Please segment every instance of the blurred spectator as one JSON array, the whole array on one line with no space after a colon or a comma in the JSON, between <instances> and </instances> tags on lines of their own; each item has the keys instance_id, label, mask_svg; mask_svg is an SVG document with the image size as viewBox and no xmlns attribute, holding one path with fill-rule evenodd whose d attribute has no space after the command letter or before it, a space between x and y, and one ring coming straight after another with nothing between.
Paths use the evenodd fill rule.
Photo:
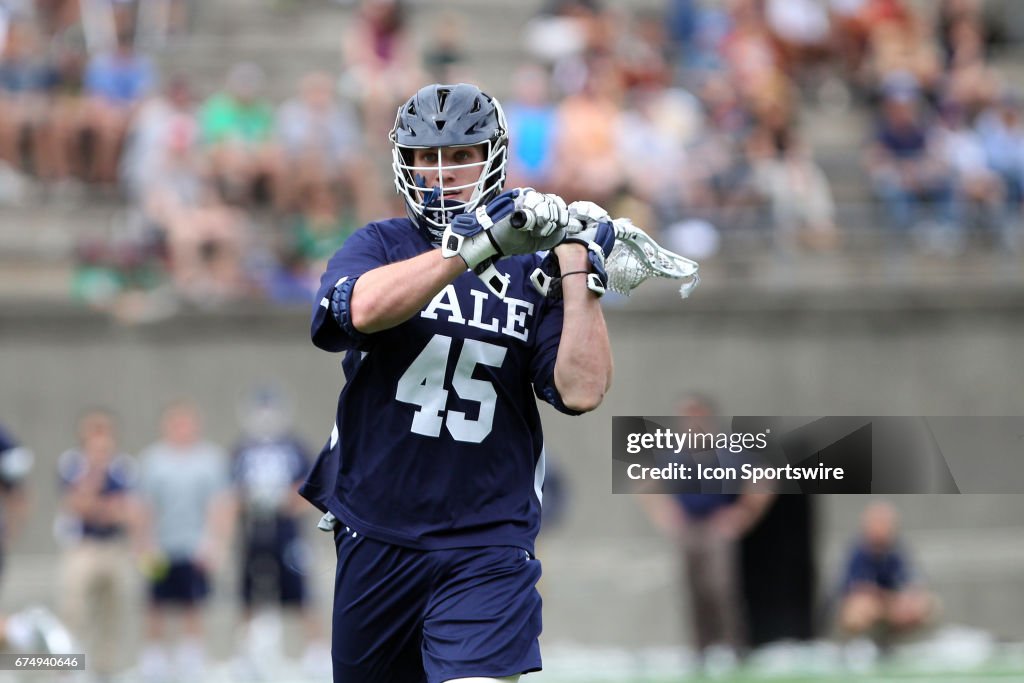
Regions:
<instances>
[{"instance_id":1,"label":"blurred spectator","mask_svg":"<svg viewBox=\"0 0 1024 683\"><path fill-rule=\"evenodd\" d=\"M680 190L680 179L684 176L690 147L702 130L703 118L700 102L685 90L649 84L641 87L634 88L627 99L628 105L622 113L617 134L618 155L622 162L625 182L636 197L656 208L663 221L672 215Z\"/></svg>"},{"instance_id":2,"label":"blurred spectator","mask_svg":"<svg viewBox=\"0 0 1024 683\"><path fill-rule=\"evenodd\" d=\"M677 69L684 84L691 87L699 79L724 70L723 46L727 37L732 32L732 18L724 5L706 5L688 0L675 0L673 11L682 14L673 14L670 18L672 49ZM692 16L690 20L684 19L683 32L679 33L675 23L679 16ZM686 21L692 21L692 29L688 36L685 27Z\"/></svg>"},{"instance_id":3,"label":"blurred spectator","mask_svg":"<svg viewBox=\"0 0 1024 683\"><path fill-rule=\"evenodd\" d=\"M42 179L53 181L48 187L50 197L60 200L76 199L80 193L79 180L87 178L93 160L90 156L94 142L83 126L88 105L84 95L86 70L89 62L84 36L79 27L72 27L52 38L48 50L55 77L46 124L47 130L41 141L40 151L46 159L46 169L40 168Z\"/></svg>"},{"instance_id":4,"label":"blurred spectator","mask_svg":"<svg viewBox=\"0 0 1024 683\"><path fill-rule=\"evenodd\" d=\"M65 548L62 564L61 597L68 626L83 645L89 659L89 666L99 678L109 677L125 663L120 661L125 634L121 632L124 627L131 569L134 565L128 538L134 530L137 536L140 508L135 493L135 463L119 449L113 415L104 410L89 410L78 421L78 446L59 456L58 469L62 492L57 528Z\"/></svg>"},{"instance_id":5,"label":"blurred spectator","mask_svg":"<svg viewBox=\"0 0 1024 683\"><path fill-rule=\"evenodd\" d=\"M265 76L261 68L251 63L238 63L229 70L224 90L213 95L204 102L199 111L200 140L208 155L212 176L220 189L220 193L228 202L245 205L251 202L267 203L276 199L274 182L280 175L280 163L279 152L273 143L274 119L273 106L264 97Z\"/></svg>"},{"instance_id":6,"label":"blurred spectator","mask_svg":"<svg viewBox=\"0 0 1024 683\"><path fill-rule=\"evenodd\" d=\"M260 283L265 297L270 301L277 304L308 304L314 296L319 283L307 260L293 248L285 245L269 255L273 262L268 264L267 272L260 276Z\"/></svg>"},{"instance_id":7,"label":"blurred spectator","mask_svg":"<svg viewBox=\"0 0 1024 683\"><path fill-rule=\"evenodd\" d=\"M56 83L56 72L46 59L40 44L39 37L32 24L25 20L16 20L7 26L6 41L0 39L0 163L6 162L11 168L19 171L29 170L44 178L52 177L54 173L54 161L50 157L51 147L46 143L47 123L50 116L51 92Z\"/></svg>"},{"instance_id":8,"label":"blurred spectator","mask_svg":"<svg viewBox=\"0 0 1024 683\"><path fill-rule=\"evenodd\" d=\"M144 98L156 84L156 70L149 58L135 51L130 34L119 34L116 48L112 52L98 54L90 60L85 73L84 89L86 97L81 129L91 139L93 159L86 171L87 179L106 184L115 183L122 146L129 122Z\"/></svg>"},{"instance_id":9,"label":"blurred spectator","mask_svg":"<svg viewBox=\"0 0 1024 683\"><path fill-rule=\"evenodd\" d=\"M168 187L150 200L150 215L161 228L166 242L170 273L178 294L188 302L201 306L210 306L237 299L245 295L247 282L243 266L247 248L249 225L246 213L226 203L219 194L217 188L197 177L182 176L180 188Z\"/></svg>"},{"instance_id":10,"label":"blurred spectator","mask_svg":"<svg viewBox=\"0 0 1024 683\"><path fill-rule=\"evenodd\" d=\"M0 575L3 568L3 553L8 543L20 533L28 512L28 498L24 487L25 481L34 463L34 456L31 450L21 445L0 426Z\"/></svg>"},{"instance_id":11,"label":"blurred spectator","mask_svg":"<svg viewBox=\"0 0 1024 683\"><path fill-rule=\"evenodd\" d=\"M618 72L612 60L603 58L594 62L584 89L577 94L567 97L558 105L554 157L557 161L552 178L554 191L562 195L567 202L584 199L606 205L625 181L623 166L618 156L617 139L622 91Z\"/></svg>"},{"instance_id":12,"label":"blurred spectator","mask_svg":"<svg viewBox=\"0 0 1024 683\"><path fill-rule=\"evenodd\" d=\"M146 3L135 0L79 0L79 24L84 34L90 53L97 54L109 53L115 49L118 42L124 40L135 43L136 23L136 10Z\"/></svg>"},{"instance_id":13,"label":"blurred spectator","mask_svg":"<svg viewBox=\"0 0 1024 683\"><path fill-rule=\"evenodd\" d=\"M223 185L216 183L205 161L197 152L198 129L193 113L189 91L184 81L174 80L166 97L156 99L144 107L136 123L134 141L125 158L123 169L126 181L138 199L148 228L156 232L151 238L164 247L168 271L179 295L192 303L206 305L237 298L244 293L243 261L247 247L248 224L246 216L241 210L228 204L220 194Z\"/></svg>"},{"instance_id":14,"label":"blurred spectator","mask_svg":"<svg viewBox=\"0 0 1024 683\"><path fill-rule=\"evenodd\" d=\"M540 65L528 64L518 68L512 78L513 95L505 107L510 133L508 176L507 186L512 187L532 187L542 190L550 183L554 165L556 161L552 141L557 132L556 109L551 100L550 84L547 72Z\"/></svg>"},{"instance_id":15,"label":"blurred spectator","mask_svg":"<svg viewBox=\"0 0 1024 683\"><path fill-rule=\"evenodd\" d=\"M791 248L798 244L811 249L827 249L837 246L838 232L835 222L835 207L829 182L823 171L815 162L807 146L798 138L795 128L788 128L777 132L761 129L751 136L748 147L755 189L767 200L771 210L776 244L784 248Z\"/></svg>"},{"instance_id":16,"label":"blurred spectator","mask_svg":"<svg viewBox=\"0 0 1024 683\"><path fill-rule=\"evenodd\" d=\"M42 27L48 35L56 35L66 30L80 20L80 0L33 0L34 9Z\"/></svg>"},{"instance_id":17,"label":"blurred spectator","mask_svg":"<svg viewBox=\"0 0 1024 683\"><path fill-rule=\"evenodd\" d=\"M440 83L450 83L467 82L472 79L464 78L462 73L467 63L467 57L463 44L463 36L466 29L464 19L454 12L443 12L436 21L432 33L432 41L427 48L424 57L424 63L429 80Z\"/></svg>"},{"instance_id":18,"label":"blurred spectator","mask_svg":"<svg viewBox=\"0 0 1024 683\"><path fill-rule=\"evenodd\" d=\"M986 156L988 166L1002 178L1006 191L1006 199L1015 213L1019 213L1024 199L1024 121L1022 121L1020 96L1015 92L1006 90L995 105L981 114L977 121L977 131Z\"/></svg>"},{"instance_id":19,"label":"blurred spectator","mask_svg":"<svg viewBox=\"0 0 1024 683\"><path fill-rule=\"evenodd\" d=\"M955 229L954 200L950 169L938 146L933 124L926 115L918 95L913 90L893 89L886 96L866 158L867 168L875 193L884 204L889 222L897 230L920 228L924 225L923 209L932 208L939 227L949 231Z\"/></svg>"},{"instance_id":20,"label":"blurred spectator","mask_svg":"<svg viewBox=\"0 0 1024 683\"><path fill-rule=\"evenodd\" d=\"M942 84L943 66L939 50L930 26L921 17L908 13L905 20L891 20L872 26L869 45L869 59L865 64L864 83L873 95L884 97L893 79L912 79L918 90L930 101L936 101Z\"/></svg>"},{"instance_id":21,"label":"blurred spectator","mask_svg":"<svg viewBox=\"0 0 1024 683\"><path fill-rule=\"evenodd\" d=\"M980 0L940 0L936 14L937 31L943 51L949 62L957 50L957 41L956 34L963 26L969 25L981 41L980 51L987 57L992 47L1005 41L1007 30L1006 21L994 11L988 11L999 4Z\"/></svg>"},{"instance_id":22,"label":"blurred spectator","mask_svg":"<svg viewBox=\"0 0 1024 683\"><path fill-rule=\"evenodd\" d=\"M876 501L867 507L862 515L860 536L854 543L845 571L839 615L839 625L847 636L859 636L871 634L878 626L888 631L884 635L909 631L923 626L935 615L935 599L924 590L911 568L908 556L899 539L898 514L891 504Z\"/></svg>"},{"instance_id":23,"label":"blurred spectator","mask_svg":"<svg viewBox=\"0 0 1024 683\"><path fill-rule=\"evenodd\" d=\"M165 295L166 272L161 244L155 241L153 235L117 232L109 238L94 236L84 237L79 240L74 250L75 266L71 281L71 294L73 299L110 314L123 322L137 322L156 319L174 312L173 299Z\"/></svg>"},{"instance_id":24,"label":"blurred spectator","mask_svg":"<svg viewBox=\"0 0 1024 683\"><path fill-rule=\"evenodd\" d=\"M967 107L968 117L973 117L980 111L994 102L998 94L999 78L994 69L988 64L979 27L970 21L962 20L950 27L950 49L944 93L947 98L954 99Z\"/></svg>"},{"instance_id":25,"label":"blurred spectator","mask_svg":"<svg viewBox=\"0 0 1024 683\"><path fill-rule=\"evenodd\" d=\"M164 411L161 420L161 440L148 447L141 455L140 489L147 506L151 532L149 561L150 595L146 628L146 644L141 656L140 672L144 681L185 680L202 680L205 652L202 609L208 595L210 575L220 567L230 547L231 520L226 456L219 447L203 439L201 419L197 406L187 400L171 403ZM173 611L182 617L182 632L173 664L166 650L166 620Z\"/></svg>"},{"instance_id":26,"label":"blurred spectator","mask_svg":"<svg viewBox=\"0 0 1024 683\"><path fill-rule=\"evenodd\" d=\"M408 13L404 0L361 0L356 18L349 26L342 41L343 70L343 94L360 104L363 117L363 127L371 144L378 143L384 145L398 105L403 101L407 93L421 86L425 78L418 53L406 28Z\"/></svg>"},{"instance_id":27,"label":"blurred spectator","mask_svg":"<svg viewBox=\"0 0 1024 683\"><path fill-rule=\"evenodd\" d=\"M707 220L723 228L751 227L750 204L758 199L751 184L750 171L741 147L753 124L750 112L745 108L736 89L724 75L711 74L704 80L698 93L705 110L705 126L689 148L681 179L679 198L680 207L677 211L682 218Z\"/></svg>"},{"instance_id":28,"label":"blurred spectator","mask_svg":"<svg viewBox=\"0 0 1024 683\"><path fill-rule=\"evenodd\" d=\"M585 83L587 68L582 59L594 43L595 26L600 21L597 3L573 0L554 0L545 3L538 15L530 20L523 31L526 50L531 57L539 62L550 66L554 74L554 82L561 94L576 93Z\"/></svg>"},{"instance_id":29,"label":"blurred spectator","mask_svg":"<svg viewBox=\"0 0 1024 683\"><path fill-rule=\"evenodd\" d=\"M301 199L302 212L295 217L288 246L303 259L311 272L321 273L327 261L354 231L356 227L351 215L346 216L340 209L336 193L326 186L321 185L308 188Z\"/></svg>"},{"instance_id":30,"label":"blurred spectator","mask_svg":"<svg viewBox=\"0 0 1024 683\"><path fill-rule=\"evenodd\" d=\"M303 621L306 647L302 665L308 675L322 675L331 670L330 649L312 604L307 580L309 551L302 537L301 524L310 506L296 492L312 464L308 448L291 431L291 409L281 391L274 386L261 386L252 391L241 404L239 410L243 433L234 450L231 470L235 503L238 509L242 540L241 590L246 627L243 638L245 658L257 674L263 664L281 653L266 651L267 646L279 647L281 642L264 644L250 628L254 615L262 608L278 606L295 612Z\"/></svg>"},{"instance_id":31,"label":"blurred spectator","mask_svg":"<svg viewBox=\"0 0 1024 683\"><path fill-rule=\"evenodd\" d=\"M120 165L120 175L128 197L140 206L173 177L183 161L188 161L187 166L192 165L198 154L199 131L194 99L190 85L183 76L171 78L163 92L157 94L142 104L132 122Z\"/></svg>"},{"instance_id":32,"label":"blurred spectator","mask_svg":"<svg viewBox=\"0 0 1024 683\"><path fill-rule=\"evenodd\" d=\"M623 86L626 90L639 89L656 89L665 87L673 82L670 62L671 48L662 15L655 13L639 11L633 16L626 15L616 19L615 59L622 73Z\"/></svg>"},{"instance_id":33,"label":"blurred spectator","mask_svg":"<svg viewBox=\"0 0 1024 683\"><path fill-rule=\"evenodd\" d=\"M953 174L957 202L961 205L960 215L966 227L980 226L995 236L998 246L1011 251L1016 248L1016 239L1019 228L1017 215L1006 203L1006 187L1000 175L988 167L985 149L978 132L970 127L966 107L953 100L948 100L942 105L938 131L941 147Z\"/></svg>"},{"instance_id":34,"label":"blurred spectator","mask_svg":"<svg viewBox=\"0 0 1024 683\"><path fill-rule=\"evenodd\" d=\"M771 86L776 79L783 73L781 58L776 48L774 40L765 21L761 4L756 0L734 0L729 6L731 21L731 30L724 40L721 49L731 78L742 97L753 99L757 91Z\"/></svg>"},{"instance_id":35,"label":"blurred spectator","mask_svg":"<svg viewBox=\"0 0 1024 683\"><path fill-rule=\"evenodd\" d=\"M719 482L700 482L700 492L640 496L640 500L653 524L680 547L684 564L695 645L706 673L719 676L736 666L745 646L741 580L738 561L739 541L759 520L773 500L772 495L748 489L728 493ZM680 400L679 413L684 419L686 428L698 433L721 431L714 402L707 396L692 394ZM739 457L723 449L707 451L690 450L682 453L685 458L709 466L736 462Z\"/></svg>"},{"instance_id":36,"label":"blurred spectator","mask_svg":"<svg viewBox=\"0 0 1024 683\"><path fill-rule=\"evenodd\" d=\"M818 67L824 63L832 51L829 43L831 28L827 9L823 3L817 0L765 0L765 20L779 47L786 70L792 74L801 70Z\"/></svg>"},{"instance_id":37,"label":"blurred spectator","mask_svg":"<svg viewBox=\"0 0 1024 683\"><path fill-rule=\"evenodd\" d=\"M299 83L299 97L290 99L279 108L276 118L276 135L285 157L281 167L279 207L303 210L301 202L307 193L314 194L322 188L332 191L347 191L346 195L354 205L362 193L357 190L361 177L356 165L362 145L358 121L352 111L338 103L332 78L327 72L314 72L305 75ZM348 213L360 216L357 206L351 206Z\"/></svg>"},{"instance_id":38,"label":"blurred spectator","mask_svg":"<svg viewBox=\"0 0 1024 683\"><path fill-rule=\"evenodd\" d=\"M831 27L831 40L844 77L849 81L854 81L860 73L867 49L867 38L868 28L862 19L862 14L869 0L827 0Z\"/></svg>"},{"instance_id":39,"label":"blurred spectator","mask_svg":"<svg viewBox=\"0 0 1024 683\"><path fill-rule=\"evenodd\" d=\"M692 42L696 33L701 9L699 0L670 0L666 4L666 10L664 20L669 40L672 45L674 54L682 47L687 46Z\"/></svg>"}]
</instances>

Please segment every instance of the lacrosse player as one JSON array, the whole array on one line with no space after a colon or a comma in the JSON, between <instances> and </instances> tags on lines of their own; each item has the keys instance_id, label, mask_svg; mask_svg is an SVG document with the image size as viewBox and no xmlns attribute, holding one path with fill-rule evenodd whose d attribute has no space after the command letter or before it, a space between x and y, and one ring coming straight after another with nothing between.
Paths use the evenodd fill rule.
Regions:
<instances>
[{"instance_id":1,"label":"lacrosse player","mask_svg":"<svg viewBox=\"0 0 1024 683\"><path fill-rule=\"evenodd\" d=\"M559 197L524 188L503 192L508 142L506 122L498 101L468 84L424 86L400 107L391 134L395 183L409 215L371 223L353 234L328 263L314 306L311 334L314 345L331 352L347 351L343 364L346 382L339 398L334 431L300 492L325 513L320 527L334 530L337 558L332 648L334 680L379 683L516 681L522 673L540 670L541 599L535 587L542 571L533 551L539 524L545 458L540 418L533 394L571 416L597 408L610 385L613 359L598 298L606 281L603 260L616 240L607 215L594 205L576 211L581 229L567 237L570 210ZM542 261L561 278L553 296L542 296L529 278Z\"/></svg>"}]
</instances>

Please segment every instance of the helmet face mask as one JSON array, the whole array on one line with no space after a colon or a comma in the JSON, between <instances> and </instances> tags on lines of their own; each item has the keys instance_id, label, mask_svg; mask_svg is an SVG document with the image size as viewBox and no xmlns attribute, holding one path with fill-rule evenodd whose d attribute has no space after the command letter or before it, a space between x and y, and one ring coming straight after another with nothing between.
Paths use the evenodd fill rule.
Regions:
<instances>
[{"instance_id":1,"label":"helmet face mask","mask_svg":"<svg viewBox=\"0 0 1024 683\"><path fill-rule=\"evenodd\" d=\"M410 217L435 241L439 241L444 230L458 214L473 211L499 194L504 184L507 159L507 126L503 112L497 100L468 84L446 85L436 84L423 88L399 108L390 137L393 143L392 157L396 188L404 200ZM444 163L444 150L478 146L482 148L482 161L453 165ZM472 167L479 167L479 175L469 182L462 180L456 185L444 187L444 173ZM434 149L437 164L416 164L416 150ZM468 200L452 199L451 194L469 189L473 190ZM426 181L427 174L437 178L437 183L428 187Z\"/></svg>"}]
</instances>

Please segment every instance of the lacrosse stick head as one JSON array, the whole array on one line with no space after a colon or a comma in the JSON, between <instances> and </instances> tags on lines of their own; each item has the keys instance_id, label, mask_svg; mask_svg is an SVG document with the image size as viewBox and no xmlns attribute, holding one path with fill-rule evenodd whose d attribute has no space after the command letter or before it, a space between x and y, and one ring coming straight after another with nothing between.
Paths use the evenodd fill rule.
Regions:
<instances>
[{"instance_id":1,"label":"lacrosse stick head","mask_svg":"<svg viewBox=\"0 0 1024 683\"><path fill-rule=\"evenodd\" d=\"M655 277L683 280L679 291L683 299L687 298L700 282L698 275L698 264L660 246L643 230L633 225L627 217L613 220L616 237L616 242L605 263L608 279L608 289L628 296L630 292L646 280Z\"/></svg>"}]
</instances>

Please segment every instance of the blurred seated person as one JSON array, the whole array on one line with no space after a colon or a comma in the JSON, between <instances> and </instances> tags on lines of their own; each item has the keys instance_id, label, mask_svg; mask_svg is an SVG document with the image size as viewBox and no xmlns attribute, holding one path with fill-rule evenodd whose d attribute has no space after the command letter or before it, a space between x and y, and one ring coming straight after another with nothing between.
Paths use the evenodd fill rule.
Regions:
<instances>
[{"instance_id":1,"label":"blurred seated person","mask_svg":"<svg viewBox=\"0 0 1024 683\"><path fill-rule=\"evenodd\" d=\"M826 249L836 246L839 237L835 219L835 205L828 178L813 158L810 149L797 135L795 128L791 127L776 132L760 129L750 136L747 147L756 191L767 201L772 214L774 234L773 239L778 247L787 248L799 245L812 249Z\"/></svg>"},{"instance_id":2,"label":"blurred seated person","mask_svg":"<svg viewBox=\"0 0 1024 683\"><path fill-rule=\"evenodd\" d=\"M625 182L624 168L618 154L617 135L621 113L621 78L614 62L603 58L594 58L583 90L566 98L557 106L555 132L555 164L551 174L552 188L568 201L585 199L606 205Z\"/></svg>"},{"instance_id":3,"label":"blurred seated person","mask_svg":"<svg viewBox=\"0 0 1024 683\"><path fill-rule=\"evenodd\" d=\"M912 15L908 22L890 21L872 27L869 42L870 50L863 74L864 84L872 93L884 96L887 83L892 77L908 74L914 78L920 91L933 101L942 87L945 77L940 50L926 22Z\"/></svg>"},{"instance_id":4,"label":"blurred seated person","mask_svg":"<svg viewBox=\"0 0 1024 683\"><path fill-rule=\"evenodd\" d=\"M350 189L353 204L360 194L353 186L360 178L354 167L361 147L361 133L358 121L352 111L338 102L332 77L327 72L311 72L302 77L299 86L299 96L286 101L278 110L276 120L276 136L284 157L281 167L279 200L285 209L300 209L301 193L321 187Z\"/></svg>"},{"instance_id":5,"label":"blurred seated person","mask_svg":"<svg viewBox=\"0 0 1024 683\"><path fill-rule=\"evenodd\" d=\"M512 76L513 96L505 106L510 132L508 173L510 186L544 188L550 180L552 168L556 161L553 150L553 140L556 133L556 110L551 98L549 76L542 66L530 63L519 67Z\"/></svg>"},{"instance_id":6,"label":"blurred seated person","mask_svg":"<svg viewBox=\"0 0 1024 683\"><path fill-rule=\"evenodd\" d=\"M899 540L897 512L890 503L876 501L867 507L862 516L860 537L856 540L845 570L839 614L839 625L846 636L864 636L882 628L887 632L908 632L926 625L935 614L935 600L914 578L907 554Z\"/></svg>"},{"instance_id":7,"label":"blurred seated person","mask_svg":"<svg viewBox=\"0 0 1024 683\"><path fill-rule=\"evenodd\" d=\"M150 98L140 108L131 125L120 165L120 176L129 198L139 204L145 204L146 197L156 191L182 173L191 178L201 166L198 156L198 126L191 87L186 79L180 76L173 76L162 92Z\"/></svg>"},{"instance_id":8,"label":"blurred seated person","mask_svg":"<svg viewBox=\"0 0 1024 683\"><path fill-rule=\"evenodd\" d=\"M0 35L0 161L19 171L27 165L40 176L49 176L52 163L46 155L50 148L45 144L46 123L50 115L51 92L56 85L57 73L45 57L37 32L28 20L16 20L8 22L5 39ZM30 157L24 158L25 142L29 144Z\"/></svg>"},{"instance_id":9,"label":"blurred seated person","mask_svg":"<svg viewBox=\"0 0 1024 683\"><path fill-rule=\"evenodd\" d=\"M342 245L357 227L350 214L342 211L336 193L326 186L321 185L308 188L301 199L302 210L291 224L291 233L287 238L293 248L313 270L318 271L325 267L328 260Z\"/></svg>"},{"instance_id":10,"label":"blurred seated person","mask_svg":"<svg viewBox=\"0 0 1024 683\"><path fill-rule=\"evenodd\" d=\"M911 85L893 83L883 103L873 139L867 152L866 166L875 193L882 202L893 227L904 231L923 222L923 209L931 207L935 221L952 230L956 223L953 188L951 171L938 146L935 126L925 112L919 94Z\"/></svg>"},{"instance_id":11,"label":"blurred seated person","mask_svg":"<svg viewBox=\"0 0 1024 683\"><path fill-rule=\"evenodd\" d=\"M226 199L233 203L268 202L274 198L273 180L278 176L280 164L279 153L273 143L274 113L270 102L263 95L265 77L261 67L251 63L238 63L230 69L224 89L207 99L199 110L200 140L208 154L212 173Z\"/></svg>"},{"instance_id":12,"label":"blurred seated person","mask_svg":"<svg viewBox=\"0 0 1024 683\"><path fill-rule=\"evenodd\" d=\"M1006 189L1006 199L1010 208L1018 212L1024 200L1024 118L1021 113L1022 102L1020 94L1011 89L1004 89L997 102L979 115L976 124L976 129L985 154L988 167L1002 179Z\"/></svg>"},{"instance_id":13,"label":"blurred seated person","mask_svg":"<svg viewBox=\"0 0 1024 683\"><path fill-rule=\"evenodd\" d=\"M383 134L393 122L395 109L404 99L405 93L415 88L424 78L420 55L407 28L408 10L404 0L361 0L355 18L349 25L342 42L343 64L342 84L346 95L359 102L363 118L363 124L369 140L386 140Z\"/></svg>"},{"instance_id":14,"label":"blurred seated person","mask_svg":"<svg viewBox=\"0 0 1024 683\"><path fill-rule=\"evenodd\" d=\"M214 305L242 297L247 291L243 264L248 246L249 223L244 212L225 202L216 189L203 184L193 205L168 205L162 223L166 235L171 277L179 294L192 303L201 306Z\"/></svg>"},{"instance_id":15,"label":"blurred seated person","mask_svg":"<svg viewBox=\"0 0 1024 683\"><path fill-rule=\"evenodd\" d=\"M80 130L92 140L92 162L85 170L87 180L110 185L116 181L121 150L129 123L143 100L156 84L157 73L151 59L135 51L130 33L120 33L113 52L98 54L89 60L84 77L85 104L83 110Z\"/></svg>"},{"instance_id":16,"label":"blurred seated person","mask_svg":"<svg viewBox=\"0 0 1024 683\"><path fill-rule=\"evenodd\" d=\"M1006 202L1007 188L1002 177L988 166L986 152L979 133L971 126L965 106L954 100L946 100L941 107L940 130L944 151L953 172L956 191L956 200L960 206L965 226L969 228L982 227L989 233L998 247L1011 251L1019 247L1019 226L1015 218L1016 205Z\"/></svg>"}]
</instances>

